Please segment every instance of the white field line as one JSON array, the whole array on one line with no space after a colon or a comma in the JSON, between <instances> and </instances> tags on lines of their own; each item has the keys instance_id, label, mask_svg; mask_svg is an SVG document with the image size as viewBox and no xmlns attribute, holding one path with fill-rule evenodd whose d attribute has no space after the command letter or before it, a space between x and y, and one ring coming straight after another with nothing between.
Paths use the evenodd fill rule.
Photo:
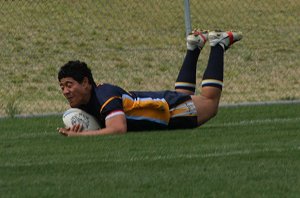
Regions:
<instances>
[{"instance_id":1,"label":"white field line","mask_svg":"<svg viewBox=\"0 0 300 198\"><path fill-rule=\"evenodd\" d=\"M260 153L264 153L273 152L280 153L290 151L296 151L300 150L300 145L299 147L286 149L274 148L276 149L268 149L242 150L237 150L225 152L201 153L203 154L188 154L168 155L164 155L150 156L136 157L132 157L127 161L153 161L164 160L183 159L194 159L222 157L234 156L243 155L248 155Z\"/></svg>"},{"instance_id":2,"label":"white field line","mask_svg":"<svg viewBox=\"0 0 300 198\"><path fill-rule=\"evenodd\" d=\"M285 123L298 122L300 121L300 117L296 117L294 118L272 118L257 120L244 120L236 122L230 122L219 124L212 124L208 126L218 127L227 126L244 126L253 125L264 124L281 123ZM300 123L299 124L300 126Z\"/></svg>"},{"instance_id":3,"label":"white field line","mask_svg":"<svg viewBox=\"0 0 300 198\"><path fill-rule=\"evenodd\" d=\"M112 159L109 155L107 158L97 159L93 159L81 161L79 159L75 161L64 162L58 161L36 162L17 162L15 163L5 162L2 164L0 164L0 167L4 168L15 167L44 166L45 165L82 165L94 163L115 163L148 162L155 161L178 160L196 159L215 158L221 157L238 156L242 156L255 154L260 153L267 153L271 152L280 153L295 151L300 151L300 145L295 147L285 148L275 148L255 149L237 150L216 152L196 154L177 154L157 155L129 156L128 158L122 157L124 158L120 158Z\"/></svg>"},{"instance_id":4,"label":"white field line","mask_svg":"<svg viewBox=\"0 0 300 198\"><path fill-rule=\"evenodd\" d=\"M270 101L254 102L245 102L229 104L220 104L221 107L232 107L249 106L263 106L268 105L285 104L300 104L300 100L282 100L278 101Z\"/></svg>"}]
</instances>

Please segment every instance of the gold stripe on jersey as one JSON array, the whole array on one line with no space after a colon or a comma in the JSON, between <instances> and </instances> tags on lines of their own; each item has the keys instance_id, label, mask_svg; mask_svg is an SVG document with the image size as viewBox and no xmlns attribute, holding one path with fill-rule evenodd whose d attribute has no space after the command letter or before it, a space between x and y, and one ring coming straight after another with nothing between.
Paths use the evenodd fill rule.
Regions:
<instances>
[{"instance_id":1,"label":"gold stripe on jersey","mask_svg":"<svg viewBox=\"0 0 300 198\"><path fill-rule=\"evenodd\" d=\"M169 106L165 99L145 98L136 98L134 99L128 95L124 94L123 96L122 94L123 108L127 118L131 119L140 120L146 120L155 122L167 125L169 122L170 117Z\"/></svg>"},{"instance_id":2,"label":"gold stripe on jersey","mask_svg":"<svg viewBox=\"0 0 300 198\"><path fill-rule=\"evenodd\" d=\"M103 110L106 105L114 99L120 99L122 98L118 96L114 96L114 97L109 98L102 106L100 110L100 112Z\"/></svg>"}]
</instances>

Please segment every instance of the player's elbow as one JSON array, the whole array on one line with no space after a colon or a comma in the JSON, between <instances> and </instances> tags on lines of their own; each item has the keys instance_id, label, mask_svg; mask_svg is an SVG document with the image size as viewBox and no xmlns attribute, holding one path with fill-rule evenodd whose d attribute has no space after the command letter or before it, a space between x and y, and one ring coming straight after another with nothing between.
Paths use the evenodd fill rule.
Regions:
<instances>
[{"instance_id":1,"label":"player's elbow","mask_svg":"<svg viewBox=\"0 0 300 198\"><path fill-rule=\"evenodd\" d=\"M121 128L118 130L119 135L120 134L125 134L127 132L127 128L125 127Z\"/></svg>"},{"instance_id":2,"label":"player's elbow","mask_svg":"<svg viewBox=\"0 0 300 198\"><path fill-rule=\"evenodd\" d=\"M127 126L126 125L124 126L119 126L115 128L114 127L115 133L116 134L125 134L127 131Z\"/></svg>"},{"instance_id":3,"label":"player's elbow","mask_svg":"<svg viewBox=\"0 0 300 198\"><path fill-rule=\"evenodd\" d=\"M115 134L123 134L127 132L127 126L126 119L124 115L119 115L112 117L108 119L106 119L106 127L109 128L110 132L110 133Z\"/></svg>"}]
</instances>

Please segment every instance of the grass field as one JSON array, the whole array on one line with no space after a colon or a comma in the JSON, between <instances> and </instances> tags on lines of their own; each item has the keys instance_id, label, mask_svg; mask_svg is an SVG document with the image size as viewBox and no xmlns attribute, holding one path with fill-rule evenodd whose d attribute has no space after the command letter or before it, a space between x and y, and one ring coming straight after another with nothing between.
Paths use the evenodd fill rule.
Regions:
<instances>
[{"instance_id":1,"label":"grass field","mask_svg":"<svg viewBox=\"0 0 300 198\"><path fill-rule=\"evenodd\" d=\"M2 198L9 197L300 197L300 104L229 107L222 107L217 117L199 129L174 131L129 133L125 135L115 136L68 138L58 135L55 128L62 125L61 116L56 116L37 118L30 118L0 119L0 193Z\"/></svg>"}]
</instances>

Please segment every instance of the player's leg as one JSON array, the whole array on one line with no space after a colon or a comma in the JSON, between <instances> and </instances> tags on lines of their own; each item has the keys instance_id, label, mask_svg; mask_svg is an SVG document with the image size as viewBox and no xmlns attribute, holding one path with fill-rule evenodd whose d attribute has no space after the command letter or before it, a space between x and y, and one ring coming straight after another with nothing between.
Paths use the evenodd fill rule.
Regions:
<instances>
[{"instance_id":1,"label":"player's leg","mask_svg":"<svg viewBox=\"0 0 300 198\"><path fill-rule=\"evenodd\" d=\"M175 91L185 93L190 95L194 95L195 91L196 83L196 76L197 62L201 51L205 44L207 40L208 32L206 31L194 30L187 38L187 51L181 68L176 81L175 86Z\"/></svg>"},{"instance_id":2,"label":"player's leg","mask_svg":"<svg viewBox=\"0 0 300 198\"><path fill-rule=\"evenodd\" d=\"M224 62L224 53L233 43L242 39L242 34L239 32L234 32L230 31L230 32L215 31L209 33L208 37L211 48L210 54L207 67L203 75L202 82L202 90L200 96L192 96L193 101L196 107L198 116L198 124L200 125L204 123L217 114L218 108L222 90L223 84Z\"/></svg>"}]
</instances>

